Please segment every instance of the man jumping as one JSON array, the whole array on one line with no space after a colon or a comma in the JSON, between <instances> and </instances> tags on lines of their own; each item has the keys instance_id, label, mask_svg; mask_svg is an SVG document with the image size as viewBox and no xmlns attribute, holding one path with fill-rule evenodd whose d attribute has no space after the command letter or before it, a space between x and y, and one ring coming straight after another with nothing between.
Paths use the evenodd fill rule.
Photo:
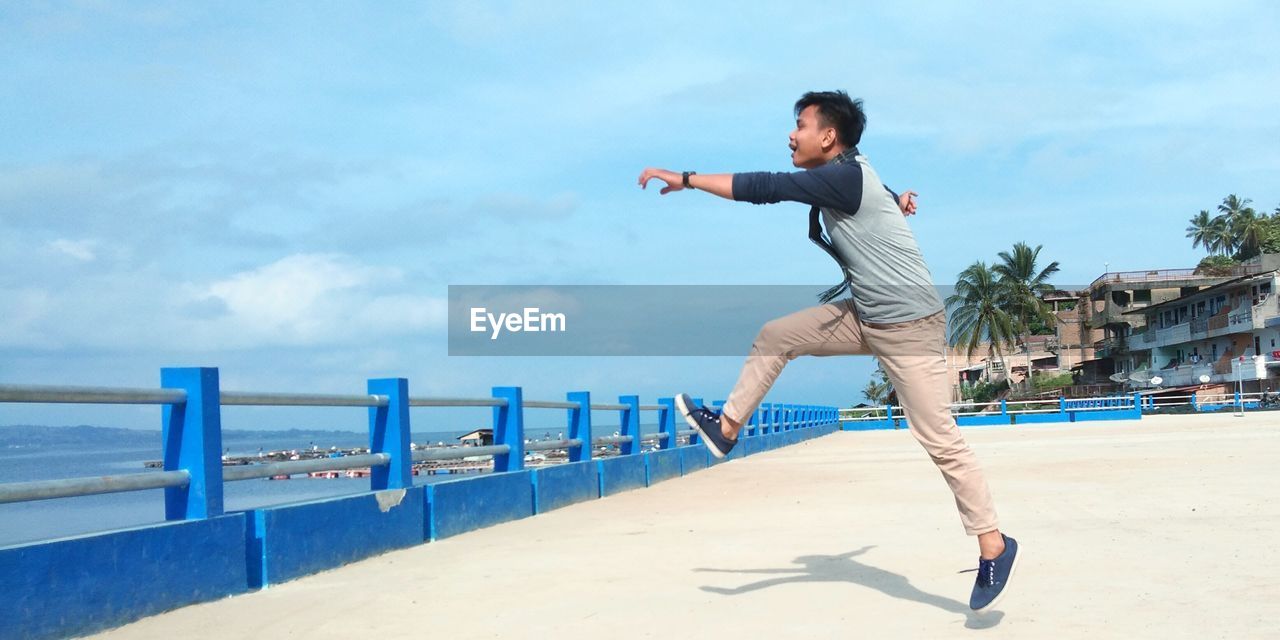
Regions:
<instances>
[{"instance_id":1,"label":"man jumping","mask_svg":"<svg viewBox=\"0 0 1280 640\"><path fill-rule=\"evenodd\" d=\"M702 174L647 168L638 179L643 189L652 178L665 182L662 195L691 188L729 199L760 204L794 201L810 205L809 237L835 259L842 269L845 281L822 294L823 304L767 322L755 339L738 380L721 411L696 406L686 393L676 397L678 408L717 458L723 458L736 445L738 434L789 361L801 355L876 355L904 406L911 434L921 443L951 487L966 534L977 536L980 552L978 574L969 607L980 612L994 607L1011 577L1018 555L1018 542L1000 532L994 506L983 472L952 417L945 354L945 312L905 216L916 211L912 191L899 195L888 189L857 149L866 121L860 102L840 91L807 93L795 104L796 126L789 139L792 163L803 171L783 173ZM835 300L847 290L849 298Z\"/></svg>"}]
</instances>

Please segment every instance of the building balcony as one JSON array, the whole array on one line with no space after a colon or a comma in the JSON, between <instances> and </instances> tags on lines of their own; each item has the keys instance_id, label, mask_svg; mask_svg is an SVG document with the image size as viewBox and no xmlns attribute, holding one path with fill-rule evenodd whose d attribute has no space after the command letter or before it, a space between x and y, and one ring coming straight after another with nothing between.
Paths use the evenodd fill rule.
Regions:
<instances>
[{"instance_id":1,"label":"building balcony","mask_svg":"<svg viewBox=\"0 0 1280 640\"><path fill-rule=\"evenodd\" d=\"M1186 322L1161 329L1150 327L1144 333L1144 343L1146 347L1163 347L1192 341L1191 322Z\"/></svg>"},{"instance_id":2,"label":"building balcony","mask_svg":"<svg viewBox=\"0 0 1280 640\"><path fill-rule=\"evenodd\" d=\"M1130 309L1110 301L1108 301L1103 310L1092 313L1089 319L1089 327L1092 329L1101 329L1108 325L1121 324L1127 324L1128 320L1123 314Z\"/></svg>"},{"instance_id":3,"label":"building balcony","mask_svg":"<svg viewBox=\"0 0 1280 640\"><path fill-rule=\"evenodd\" d=\"M1256 328L1263 328L1259 326L1255 327L1253 308L1249 307L1238 309L1228 309L1215 315L1208 320L1207 338L1212 338L1227 335L1252 331Z\"/></svg>"},{"instance_id":4,"label":"building balcony","mask_svg":"<svg viewBox=\"0 0 1280 640\"><path fill-rule=\"evenodd\" d=\"M1094 358L1104 358L1113 357L1127 353L1129 349L1125 338L1104 338L1104 339L1093 342ZM1138 346L1136 342L1134 346Z\"/></svg>"}]
</instances>

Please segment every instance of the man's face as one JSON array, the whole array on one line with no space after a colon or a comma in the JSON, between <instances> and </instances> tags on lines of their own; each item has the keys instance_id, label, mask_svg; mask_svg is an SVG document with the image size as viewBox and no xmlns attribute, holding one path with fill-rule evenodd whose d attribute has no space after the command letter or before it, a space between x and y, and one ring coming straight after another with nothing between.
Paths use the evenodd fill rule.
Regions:
<instances>
[{"instance_id":1,"label":"man's face","mask_svg":"<svg viewBox=\"0 0 1280 640\"><path fill-rule=\"evenodd\" d=\"M837 136L834 128L822 124L816 105L811 105L802 110L797 118L796 129L789 135L789 146L792 151L792 164L799 168L809 169L825 164L831 151L835 147Z\"/></svg>"}]
</instances>

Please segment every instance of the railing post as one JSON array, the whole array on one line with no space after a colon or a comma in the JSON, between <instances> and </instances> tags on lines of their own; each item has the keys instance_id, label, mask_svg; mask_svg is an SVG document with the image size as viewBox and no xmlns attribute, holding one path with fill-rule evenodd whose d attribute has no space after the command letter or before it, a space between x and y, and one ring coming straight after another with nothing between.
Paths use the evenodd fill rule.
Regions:
<instances>
[{"instance_id":1,"label":"railing post","mask_svg":"<svg viewBox=\"0 0 1280 640\"><path fill-rule=\"evenodd\" d=\"M759 419L760 409L757 407L749 416L745 428L745 432L748 437L756 435Z\"/></svg>"},{"instance_id":2,"label":"railing post","mask_svg":"<svg viewBox=\"0 0 1280 640\"><path fill-rule=\"evenodd\" d=\"M370 471L371 490L400 489L412 487L412 455L410 449L410 426L408 381L404 378L368 379L367 388L369 394L388 396L388 406L368 408L370 453L387 453L392 458L387 466L373 466Z\"/></svg>"},{"instance_id":3,"label":"railing post","mask_svg":"<svg viewBox=\"0 0 1280 640\"><path fill-rule=\"evenodd\" d=\"M1001 416L1008 416L1008 410L1007 399L1002 398L1000 401L1001 409Z\"/></svg>"},{"instance_id":4,"label":"railing post","mask_svg":"<svg viewBox=\"0 0 1280 640\"><path fill-rule=\"evenodd\" d=\"M580 462L592 460L593 453L590 399L590 392L584 391L567 393L567 401L578 404L578 407L567 410L567 431L569 439L578 439L582 441L582 446L569 449L568 462Z\"/></svg>"},{"instance_id":5,"label":"railing post","mask_svg":"<svg viewBox=\"0 0 1280 640\"><path fill-rule=\"evenodd\" d=\"M664 440L660 438L658 446L662 449L674 449L678 447L678 430L676 427L676 420L677 410L673 397L658 398L658 403L662 408L658 413L659 434L665 433L668 437Z\"/></svg>"},{"instance_id":6,"label":"railing post","mask_svg":"<svg viewBox=\"0 0 1280 640\"><path fill-rule=\"evenodd\" d=\"M222 469L221 462L222 445L220 415L220 394L218 368L161 368L161 388L184 390L187 395L185 403L165 405L162 420L163 468L167 471L184 469L190 474L190 483L184 487L169 487L165 489L165 520L203 519L221 515L224 510Z\"/></svg>"},{"instance_id":7,"label":"railing post","mask_svg":"<svg viewBox=\"0 0 1280 640\"><path fill-rule=\"evenodd\" d=\"M640 429L640 420L639 399L637 395L623 395L618 398L619 404L628 406L620 412L621 436L631 436L631 441L620 443L620 455L631 455L641 453L642 447Z\"/></svg>"},{"instance_id":8,"label":"railing post","mask_svg":"<svg viewBox=\"0 0 1280 640\"><path fill-rule=\"evenodd\" d=\"M1059 398L1059 410L1060 416L1065 416L1067 413L1067 406L1065 397L1061 396Z\"/></svg>"},{"instance_id":9,"label":"railing post","mask_svg":"<svg viewBox=\"0 0 1280 640\"><path fill-rule=\"evenodd\" d=\"M1193 391L1190 398L1190 405L1193 411L1199 411L1197 399L1197 394Z\"/></svg>"},{"instance_id":10,"label":"railing post","mask_svg":"<svg viewBox=\"0 0 1280 640\"><path fill-rule=\"evenodd\" d=\"M897 428L896 423L893 418L893 406L890 404L886 404L884 408L886 412L886 422L887 426L895 429Z\"/></svg>"},{"instance_id":11,"label":"railing post","mask_svg":"<svg viewBox=\"0 0 1280 640\"><path fill-rule=\"evenodd\" d=\"M1134 416L1140 418L1142 414L1142 397L1141 393L1135 391L1133 394L1133 399L1134 403L1133 406Z\"/></svg>"},{"instance_id":12,"label":"railing post","mask_svg":"<svg viewBox=\"0 0 1280 640\"><path fill-rule=\"evenodd\" d=\"M506 406L493 406L494 445L506 444L509 448L509 452L505 454L498 454L493 457L495 473L522 470L524 466L524 439L522 387L493 387L492 392L493 397L507 400Z\"/></svg>"}]
</instances>

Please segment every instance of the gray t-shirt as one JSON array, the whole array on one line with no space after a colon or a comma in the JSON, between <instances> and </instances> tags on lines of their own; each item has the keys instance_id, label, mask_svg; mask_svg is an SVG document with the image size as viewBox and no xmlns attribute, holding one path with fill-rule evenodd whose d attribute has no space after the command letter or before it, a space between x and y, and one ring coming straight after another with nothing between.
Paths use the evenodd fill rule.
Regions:
<instances>
[{"instance_id":1,"label":"gray t-shirt","mask_svg":"<svg viewBox=\"0 0 1280 640\"><path fill-rule=\"evenodd\" d=\"M919 319L942 311L943 306L918 246L893 193L884 185L864 156L846 152L835 161L810 170L787 173L756 172L734 174L733 179L733 199L759 204L795 201L819 207L827 234L838 257L851 274L853 302L862 320L875 323L894 323Z\"/></svg>"}]
</instances>

